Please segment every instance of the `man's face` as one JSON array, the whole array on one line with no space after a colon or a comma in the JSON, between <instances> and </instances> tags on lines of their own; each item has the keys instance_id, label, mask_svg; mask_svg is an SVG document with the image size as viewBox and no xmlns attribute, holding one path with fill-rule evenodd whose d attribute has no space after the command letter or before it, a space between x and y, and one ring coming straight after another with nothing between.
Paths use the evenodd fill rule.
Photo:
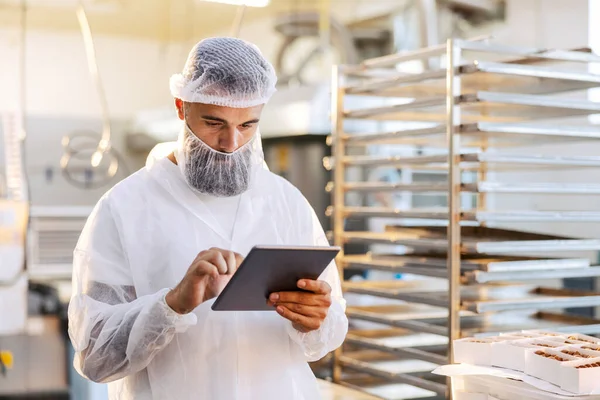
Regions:
<instances>
[{"instance_id":1,"label":"man's face","mask_svg":"<svg viewBox=\"0 0 600 400\"><path fill-rule=\"evenodd\" d=\"M256 132L263 105L247 108L233 108L196 103L184 103L180 100L176 98L176 105L178 110L179 118L183 120L185 118L189 127L197 137L214 150L226 153L230 153L236 150L245 144L253 137Z\"/></svg>"},{"instance_id":2,"label":"man's face","mask_svg":"<svg viewBox=\"0 0 600 400\"><path fill-rule=\"evenodd\" d=\"M262 106L240 109L193 103L184 104L178 99L176 103L181 119L185 119L187 126L183 134L178 162L188 184L198 192L220 197L229 197L238 195L245 192L249 188L252 166L252 157L257 155L251 142L258 128L258 119L262 110Z\"/></svg>"}]
</instances>

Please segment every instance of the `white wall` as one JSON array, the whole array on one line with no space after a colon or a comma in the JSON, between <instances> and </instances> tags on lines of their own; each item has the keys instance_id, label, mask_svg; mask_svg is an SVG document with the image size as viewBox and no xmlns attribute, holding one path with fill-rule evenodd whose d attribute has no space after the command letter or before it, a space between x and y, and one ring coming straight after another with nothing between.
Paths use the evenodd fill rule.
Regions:
<instances>
[{"instance_id":1,"label":"white wall","mask_svg":"<svg viewBox=\"0 0 600 400\"><path fill-rule=\"evenodd\" d=\"M89 75L85 50L81 36L76 33L30 32L27 36L26 79L27 114L34 115L81 117L98 117L101 111L94 85ZM180 70L188 51L181 44L164 44L157 42L95 35L95 44L100 74L103 81L111 115L116 118L128 118L137 111L170 104L171 100L168 88L168 79L171 74ZM18 30L1 30L0 35L0 59L2 60L0 110L14 110L19 88L19 66L18 62L19 46Z\"/></svg>"},{"instance_id":2,"label":"white wall","mask_svg":"<svg viewBox=\"0 0 600 400\"><path fill-rule=\"evenodd\" d=\"M496 40L502 43L516 45L536 47L568 48L578 46L585 46L588 42L588 3L595 0L507 0L507 6L506 23L498 26L490 32Z\"/></svg>"}]
</instances>

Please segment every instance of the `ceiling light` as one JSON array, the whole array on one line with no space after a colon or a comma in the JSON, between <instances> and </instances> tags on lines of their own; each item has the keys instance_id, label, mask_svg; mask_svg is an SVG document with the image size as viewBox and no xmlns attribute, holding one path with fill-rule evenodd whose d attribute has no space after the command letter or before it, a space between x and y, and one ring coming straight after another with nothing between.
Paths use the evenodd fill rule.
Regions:
<instances>
[{"instance_id":1,"label":"ceiling light","mask_svg":"<svg viewBox=\"0 0 600 400\"><path fill-rule=\"evenodd\" d=\"M264 7L269 5L270 1L271 0L202 0L200 1L206 2L210 2L226 4L233 5L241 6L243 5L251 7Z\"/></svg>"}]
</instances>

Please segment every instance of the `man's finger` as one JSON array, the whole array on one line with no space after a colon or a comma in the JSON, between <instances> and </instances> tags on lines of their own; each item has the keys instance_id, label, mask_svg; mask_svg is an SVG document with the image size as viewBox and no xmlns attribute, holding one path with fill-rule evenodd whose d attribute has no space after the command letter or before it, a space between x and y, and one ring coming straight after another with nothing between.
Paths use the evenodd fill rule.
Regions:
<instances>
[{"instance_id":1,"label":"man's finger","mask_svg":"<svg viewBox=\"0 0 600 400\"><path fill-rule=\"evenodd\" d=\"M237 268L237 263L235 253L231 251L226 251L225 253L227 264L228 269L227 272L228 275L232 275L234 274Z\"/></svg>"},{"instance_id":2,"label":"man's finger","mask_svg":"<svg viewBox=\"0 0 600 400\"><path fill-rule=\"evenodd\" d=\"M228 273L228 265L226 260L222 252L218 251L213 251L207 256L206 260L214 264L217 268L220 274L224 274L223 275Z\"/></svg>"},{"instance_id":3,"label":"man's finger","mask_svg":"<svg viewBox=\"0 0 600 400\"><path fill-rule=\"evenodd\" d=\"M236 262L236 267L239 267L243 261L244 259L244 257L238 253L234 252L234 254Z\"/></svg>"},{"instance_id":4,"label":"man's finger","mask_svg":"<svg viewBox=\"0 0 600 400\"><path fill-rule=\"evenodd\" d=\"M318 295L313 293L307 292L279 292L273 293L268 298L274 303L293 303L306 305L313 306L318 306L327 305L327 300L325 295Z\"/></svg>"},{"instance_id":5,"label":"man's finger","mask_svg":"<svg viewBox=\"0 0 600 400\"><path fill-rule=\"evenodd\" d=\"M197 262L196 267L194 271L194 274L198 277L203 277L207 275L212 275L210 276L216 277L220 274L216 266L210 262L209 262L205 260L201 260Z\"/></svg>"},{"instance_id":6,"label":"man's finger","mask_svg":"<svg viewBox=\"0 0 600 400\"><path fill-rule=\"evenodd\" d=\"M277 305L285 308L297 314L308 317L323 319L327 316L327 308L320 306L309 306L301 304L293 303L278 303Z\"/></svg>"},{"instance_id":7,"label":"man's finger","mask_svg":"<svg viewBox=\"0 0 600 400\"><path fill-rule=\"evenodd\" d=\"M301 279L297 283L297 285L300 289L312 292L318 294L327 294L331 293L331 287L327 282L318 280Z\"/></svg>"},{"instance_id":8,"label":"man's finger","mask_svg":"<svg viewBox=\"0 0 600 400\"><path fill-rule=\"evenodd\" d=\"M314 330L319 329L321 325L321 321L317 318L313 318L302 315L294 312L283 306L277 306L276 311L283 317L287 319L293 323L299 325L308 330Z\"/></svg>"}]
</instances>

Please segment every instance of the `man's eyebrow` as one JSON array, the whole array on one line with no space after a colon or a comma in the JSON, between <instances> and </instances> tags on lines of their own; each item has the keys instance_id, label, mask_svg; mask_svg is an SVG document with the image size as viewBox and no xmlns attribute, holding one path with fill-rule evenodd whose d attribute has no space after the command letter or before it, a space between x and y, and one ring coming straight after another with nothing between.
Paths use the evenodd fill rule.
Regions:
<instances>
[{"instance_id":1,"label":"man's eyebrow","mask_svg":"<svg viewBox=\"0 0 600 400\"><path fill-rule=\"evenodd\" d=\"M216 117L207 115L205 116L201 116L202 119L219 122L226 123L227 123L227 121L221 118Z\"/></svg>"},{"instance_id":2,"label":"man's eyebrow","mask_svg":"<svg viewBox=\"0 0 600 400\"><path fill-rule=\"evenodd\" d=\"M224 124L228 124L228 121L224 120L224 119L208 115L204 115L206 116L201 116L202 119L207 120L224 123ZM255 118L257 119L255 119L248 121L245 122L239 125L254 124L259 122L259 119Z\"/></svg>"}]
</instances>

